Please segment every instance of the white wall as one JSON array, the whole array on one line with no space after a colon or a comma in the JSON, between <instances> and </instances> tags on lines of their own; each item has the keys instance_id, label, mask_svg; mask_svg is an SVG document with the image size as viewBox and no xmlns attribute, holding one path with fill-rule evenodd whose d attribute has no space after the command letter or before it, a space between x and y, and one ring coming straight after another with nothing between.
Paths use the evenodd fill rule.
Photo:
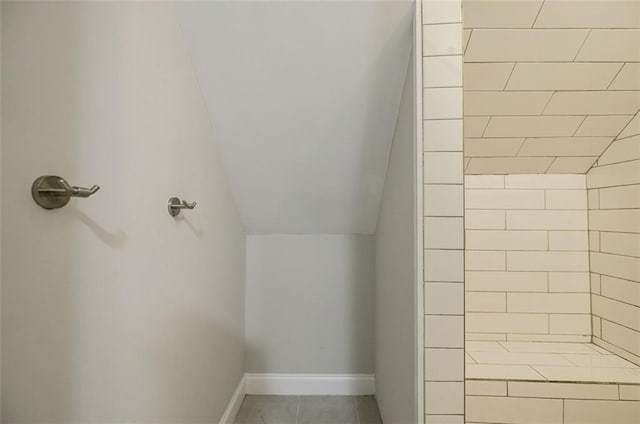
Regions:
<instances>
[{"instance_id":1,"label":"white wall","mask_svg":"<svg viewBox=\"0 0 640 424\"><path fill-rule=\"evenodd\" d=\"M216 143L172 5L164 3L17 3L2 4L2 228L2 385L2 422L217 422L243 374L244 290L244 232L221 169ZM32 201L29 188L36 176L55 173L78 185L100 184L103 188L90 199L74 199L63 209L47 212ZM175 220L167 215L166 200L175 194L199 202L196 209Z\"/></svg>"},{"instance_id":2,"label":"white wall","mask_svg":"<svg viewBox=\"0 0 640 424\"><path fill-rule=\"evenodd\" d=\"M415 173L413 168L414 158L414 58L410 57L399 113L392 145L378 220L375 243L375 354L376 398L384 422L395 423L409 423L415 421L416 383L415 297L416 286L415 275L415 239Z\"/></svg>"},{"instance_id":3,"label":"white wall","mask_svg":"<svg viewBox=\"0 0 640 424\"><path fill-rule=\"evenodd\" d=\"M252 235L247 237L246 356L247 372L254 373L328 374L373 373L373 311L374 265L373 236L351 235Z\"/></svg>"}]
</instances>

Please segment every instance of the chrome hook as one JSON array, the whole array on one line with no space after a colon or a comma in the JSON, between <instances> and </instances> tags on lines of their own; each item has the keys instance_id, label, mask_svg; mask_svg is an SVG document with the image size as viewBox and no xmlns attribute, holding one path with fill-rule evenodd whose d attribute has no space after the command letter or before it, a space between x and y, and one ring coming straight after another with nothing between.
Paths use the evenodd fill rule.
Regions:
<instances>
[{"instance_id":1,"label":"chrome hook","mask_svg":"<svg viewBox=\"0 0 640 424\"><path fill-rule=\"evenodd\" d=\"M46 209L51 209L60 208L66 205L69 201L71 197L77 197L86 198L96 193L101 188L97 185L94 185L90 188L71 186L64 178L57 176L41 176L35 180L32 186L32 196L35 202L40 206Z\"/></svg>"},{"instance_id":2,"label":"chrome hook","mask_svg":"<svg viewBox=\"0 0 640 424\"><path fill-rule=\"evenodd\" d=\"M184 200L181 201L178 197L171 197L168 202L168 211L170 216L174 217L180 214L181 209L188 209L190 210L195 208L197 204L195 201L190 203Z\"/></svg>"}]
</instances>

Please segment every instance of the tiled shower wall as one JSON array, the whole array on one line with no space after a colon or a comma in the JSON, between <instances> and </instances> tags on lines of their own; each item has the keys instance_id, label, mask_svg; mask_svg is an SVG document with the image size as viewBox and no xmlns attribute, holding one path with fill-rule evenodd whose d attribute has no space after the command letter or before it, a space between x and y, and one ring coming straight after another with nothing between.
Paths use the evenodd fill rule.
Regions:
<instances>
[{"instance_id":1,"label":"tiled shower wall","mask_svg":"<svg viewBox=\"0 0 640 424\"><path fill-rule=\"evenodd\" d=\"M464 284L463 173L462 40L461 5L459 0L436 1L422 0L422 33L423 119L424 245L424 252L425 372L424 398L426 423L464 423Z\"/></svg>"},{"instance_id":2,"label":"tiled shower wall","mask_svg":"<svg viewBox=\"0 0 640 424\"><path fill-rule=\"evenodd\" d=\"M591 332L587 214L587 195L584 175L539 175L474 175L465 177L466 280L466 337L470 340L497 340L590 342Z\"/></svg>"},{"instance_id":3,"label":"tiled shower wall","mask_svg":"<svg viewBox=\"0 0 640 424\"><path fill-rule=\"evenodd\" d=\"M605 152L587 175L587 183L589 199L589 213L591 277L594 343L635 363L640 365L640 115L632 122Z\"/></svg>"}]
</instances>

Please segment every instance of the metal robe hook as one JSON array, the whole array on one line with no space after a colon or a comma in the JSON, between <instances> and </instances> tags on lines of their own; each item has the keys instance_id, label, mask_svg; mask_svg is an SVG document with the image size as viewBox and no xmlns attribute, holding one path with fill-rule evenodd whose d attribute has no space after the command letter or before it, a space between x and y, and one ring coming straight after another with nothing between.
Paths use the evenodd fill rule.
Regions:
<instances>
[{"instance_id":1,"label":"metal robe hook","mask_svg":"<svg viewBox=\"0 0 640 424\"><path fill-rule=\"evenodd\" d=\"M38 205L46 209L54 209L63 207L68 203L71 197L77 197L86 198L96 193L101 188L97 185L94 185L90 188L71 186L64 178L57 176L41 176L34 181L31 192L34 200Z\"/></svg>"},{"instance_id":2,"label":"metal robe hook","mask_svg":"<svg viewBox=\"0 0 640 424\"><path fill-rule=\"evenodd\" d=\"M197 204L195 201L190 203L184 200L181 201L178 197L171 197L168 202L168 211L170 216L174 217L179 215L182 209L190 209L188 210L194 209Z\"/></svg>"}]
</instances>

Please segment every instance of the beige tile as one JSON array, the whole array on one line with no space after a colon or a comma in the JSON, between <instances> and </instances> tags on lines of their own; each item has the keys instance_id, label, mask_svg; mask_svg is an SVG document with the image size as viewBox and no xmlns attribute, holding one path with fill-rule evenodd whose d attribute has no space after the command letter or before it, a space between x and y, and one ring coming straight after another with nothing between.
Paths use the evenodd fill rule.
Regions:
<instances>
[{"instance_id":1,"label":"beige tile","mask_svg":"<svg viewBox=\"0 0 640 424\"><path fill-rule=\"evenodd\" d=\"M540 230L587 230L587 212L578 210L508 210L506 214L507 224L507 229Z\"/></svg>"},{"instance_id":2,"label":"beige tile","mask_svg":"<svg viewBox=\"0 0 640 424\"><path fill-rule=\"evenodd\" d=\"M488 271L499 270L506 270L506 265L505 252L493 251L477 251L465 250L465 269L468 270Z\"/></svg>"},{"instance_id":3,"label":"beige tile","mask_svg":"<svg viewBox=\"0 0 640 424\"><path fill-rule=\"evenodd\" d=\"M424 290L425 314L440 315L460 315L464 314L464 285L460 283L425 283Z\"/></svg>"},{"instance_id":4,"label":"beige tile","mask_svg":"<svg viewBox=\"0 0 640 424\"><path fill-rule=\"evenodd\" d=\"M564 404L564 423L569 424L633 424L640 422L640 402L622 401L575 400L566 400Z\"/></svg>"},{"instance_id":5,"label":"beige tile","mask_svg":"<svg viewBox=\"0 0 640 424\"><path fill-rule=\"evenodd\" d=\"M466 51L467 46L472 34L472 30L470 29L466 29L464 30L463 31L463 52L467 52Z\"/></svg>"},{"instance_id":6,"label":"beige tile","mask_svg":"<svg viewBox=\"0 0 640 424\"><path fill-rule=\"evenodd\" d=\"M464 415L445 415L429 414L425 416L425 424L464 424Z\"/></svg>"},{"instance_id":7,"label":"beige tile","mask_svg":"<svg viewBox=\"0 0 640 424\"><path fill-rule=\"evenodd\" d=\"M549 272L549 291L552 292L579 293L589 293L590 287L590 277L588 272Z\"/></svg>"},{"instance_id":8,"label":"beige tile","mask_svg":"<svg viewBox=\"0 0 640 424\"><path fill-rule=\"evenodd\" d=\"M640 24L640 10L638 2L634 0L596 1L581 2L561 0L547 0L541 10L535 24L535 28L637 28Z\"/></svg>"},{"instance_id":9,"label":"beige tile","mask_svg":"<svg viewBox=\"0 0 640 424\"><path fill-rule=\"evenodd\" d=\"M428 315L425 318L425 346L428 348L464 348L464 317L460 316L450 316ZM459 364L462 366L462 362Z\"/></svg>"},{"instance_id":10,"label":"beige tile","mask_svg":"<svg viewBox=\"0 0 640 424\"><path fill-rule=\"evenodd\" d=\"M465 116L510 115L537 115L541 114L550 98L553 93L552 91L469 91L465 87L464 98L464 112Z\"/></svg>"},{"instance_id":11,"label":"beige tile","mask_svg":"<svg viewBox=\"0 0 640 424\"><path fill-rule=\"evenodd\" d=\"M633 115L592 115L587 117L578 129L575 135L578 136L589 136L594 137L605 136L617 136L628 123L631 119Z\"/></svg>"},{"instance_id":12,"label":"beige tile","mask_svg":"<svg viewBox=\"0 0 640 424\"><path fill-rule=\"evenodd\" d=\"M548 173L565 174L585 174L592 166L599 157L557 157L547 170Z\"/></svg>"},{"instance_id":13,"label":"beige tile","mask_svg":"<svg viewBox=\"0 0 640 424\"><path fill-rule=\"evenodd\" d=\"M462 55L456 55L454 56L445 56L423 57L423 88L452 87L462 87Z\"/></svg>"},{"instance_id":14,"label":"beige tile","mask_svg":"<svg viewBox=\"0 0 640 424\"><path fill-rule=\"evenodd\" d=\"M462 21L461 3L457 1L428 1L422 3L422 21L423 25L445 23L458 23Z\"/></svg>"},{"instance_id":15,"label":"beige tile","mask_svg":"<svg viewBox=\"0 0 640 424\"><path fill-rule=\"evenodd\" d=\"M484 137L553 137L572 136L584 119L584 116L524 116L520 117L510 116L494 116L488 124L484 133ZM465 133L466 138L472 136Z\"/></svg>"},{"instance_id":16,"label":"beige tile","mask_svg":"<svg viewBox=\"0 0 640 424\"><path fill-rule=\"evenodd\" d=\"M596 189L592 189L587 191L588 195L588 208L591 209L599 209L599 191Z\"/></svg>"},{"instance_id":17,"label":"beige tile","mask_svg":"<svg viewBox=\"0 0 640 424\"><path fill-rule=\"evenodd\" d=\"M425 412L428 414L464 414L464 382L425 382Z\"/></svg>"},{"instance_id":18,"label":"beige tile","mask_svg":"<svg viewBox=\"0 0 640 424\"><path fill-rule=\"evenodd\" d=\"M603 231L636 232L640 232L640 210L636 209L616 209L612 210L589 210L589 224L591 229Z\"/></svg>"},{"instance_id":19,"label":"beige tile","mask_svg":"<svg viewBox=\"0 0 640 424\"><path fill-rule=\"evenodd\" d=\"M589 271L589 256L588 252L529 252L524 252L512 251L507 253L507 270L512 271Z\"/></svg>"},{"instance_id":20,"label":"beige tile","mask_svg":"<svg viewBox=\"0 0 640 424\"><path fill-rule=\"evenodd\" d=\"M463 95L462 88L425 88L423 94L423 113L424 119L459 119L463 118Z\"/></svg>"},{"instance_id":21,"label":"beige tile","mask_svg":"<svg viewBox=\"0 0 640 424\"><path fill-rule=\"evenodd\" d=\"M465 192L465 209L544 209L545 205L545 192L542 190L515 190L467 189Z\"/></svg>"},{"instance_id":22,"label":"beige tile","mask_svg":"<svg viewBox=\"0 0 640 424\"><path fill-rule=\"evenodd\" d=\"M601 166L609 164L623 162L636 159L640 159L640 135L638 135L623 139L614 141L598 160L598 165Z\"/></svg>"},{"instance_id":23,"label":"beige tile","mask_svg":"<svg viewBox=\"0 0 640 424\"><path fill-rule=\"evenodd\" d=\"M548 243L546 231L511 231L489 230L467 230L465 236L466 248L472 250L547 250Z\"/></svg>"},{"instance_id":24,"label":"beige tile","mask_svg":"<svg viewBox=\"0 0 640 424\"><path fill-rule=\"evenodd\" d=\"M517 63L506 87L507 90L606 90L620 68L622 64L614 63Z\"/></svg>"},{"instance_id":25,"label":"beige tile","mask_svg":"<svg viewBox=\"0 0 640 424\"><path fill-rule=\"evenodd\" d=\"M638 306L640 306L640 283L632 281L619 279L604 275L606 276L601 276L601 294L609 298L615 299ZM637 328L640 330L640 324Z\"/></svg>"},{"instance_id":26,"label":"beige tile","mask_svg":"<svg viewBox=\"0 0 640 424\"><path fill-rule=\"evenodd\" d=\"M602 232L600 242L601 242L600 249L601 252L619 254L629 256L640 257L640 234L624 233L618 233Z\"/></svg>"},{"instance_id":27,"label":"beige tile","mask_svg":"<svg viewBox=\"0 0 640 424\"><path fill-rule=\"evenodd\" d=\"M423 56L455 55L462 54L462 24L458 23L453 23L449 24L442 24L426 25L422 27L423 43Z\"/></svg>"},{"instance_id":28,"label":"beige tile","mask_svg":"<svg viewBox=\"0 0 640 424\"><path fill-rule=\"evenodd\" d=\"M588 235L587 231L549 231L549 250L554 251L589 251L589 246Z\"/></svg>"},{"instance_id":29,"label":"beige tile","mask_svg":"<svg viewBox=\"0 0 640 424\"><path fill-rule=\"evenodd\" d=\"M546 206L547 209L574 209L583 210L587 209L587 195L586 190L582 189L583 190L547 190L545 194Z\"/></svg>"},{"instance_id":30,"label":"beige tile","mask_svg":"<svg viewBox=\"0 0 640 424\"><path fill-rule=\"evenodd\" d=\"M585 176L577 175L509 175L505 177L505 188L526 189L545 189L549 190L554 189L584 189L586 186L586 180Z\"/></svg>"},{"instance_id":31,"label":"beige tile","mask_svg":"<svg viewBox=\"0 0 640 424\"><path fill-rule=\"evenodd\" d=\"M479 364L493 364L516 365L553 365L572 366L571 362L563 357L559 354L547 353L520 353L508 352L472 352L470 353L473 359Z\"/></svg>"},{"instance_id":32,"label":"beige tile","mask_svg":"<svg viewBox=\"0 0 640 424\"><path fill-rule=\"evenodd\" d=\"M481 137L486 127L490 117L464 117L464 137Z\"/></svg>"},{"instance_id":33,"label":"beige tile","mask_svg":"<svg viewBox=\"0 0 640 424\"><path fill-rule=\"evenodd\" d=\"M589 348L587 344L569 343L554 343L532 342L501 342L500 344L504 346L508 351L513 352L545 353L570 353L593 354L593 350Z\"/></svg>"},{"instance_id":34,"label":"beige tile","mask_svg":"<svg viewBox=\"0 0 640 424\"><path fill-rule=\"evenodd\" d=\"M547 272L507 272L477 271L467 271L465 274L465 283L466 289L472 291L523 292L547 292Z\"/></svg>"},{"instance_id":35,"label":"beige tile","mask_svg":"<svg viewBox=\"0 0 640 424\"><path fill-rule=\"evenodd\" d=\"M532 367L550 381L569 381L592 382L600 382L604 383L608 382L631 383L640 384L640 374L636 374L624 368L607 368L585 367L540 366L537 365Z\"/></svg>"},{"instance_id":36,"label":"beige tile","mask_svg":"<svg viewBox=\"0 0 640 424\"><path fill-rule=\"evenodd\" d=\"M640 333L631 329L603 319L601 324L602 328L602 338L613 345L619 347L619 350L612 350L617 354L624 357L624 353L627 352L635 355L636 363L640 357ZM631 360L633 358L626 358Z\"/></svg>"},{"instance_id":37,"label":"beige tile","mask_svg":"<svg viewBox=\"0 0 640 424\"><path fill-rule=\"evenodd\" d=\"M464 381L464 349L431 349L427 348L425 351L425 381Z\"/></svg>"},{"instance_id":38,"label":"beige tile","mask_svg":"<svg viewBox=\"0 0 640 424\"><path fill-rule=\"evenodd\" d=\"M423 127L424 151L461 151L463 148L463 119L454 119L452 120L429 120L423 121Z\"/></svg>"},{"instance_id":39,"label":"beige tile","mask_svg":"<svg viewBox=\"0 0 640 424\"><path fill-rule=\"evenodd\" d=\"M464 194L463 185L433 185L429 184L424 186L424 212L425 216L463 216L464 212L463 204Z\"/></svg>"},{"instance_id":40,"label":"beige tile","mask_svg":"<svg viewBox=\"0 0 640 424\"><path fill-rule=\"evenodd\" d=\"M591 272L590 275L590 283L591 293L597 294L601 294L601 278L600 274L598 274Z\"/></svg>"},{"instance_id":41,"label":"beige tile","mask_svg":"<svg viewBox=\"0 0 640 424\"><path fill-rule=\"evenodd\" d=\"M581 62L635 62L640 61L640 30L636 29L623 30L609 29L596 29L591 31L575 60Z\"/></svg>"},{"instance_id":42,"label":"beige tile","mask_svg":"<svg viewBox=\"0 0 640 424\"><path fill-rule=\"evenodd\" d=\"M518 154L522 156L599 156L613 140L611 137L552 137L548 138L529 138L525 140Z\"/></svg>"},{"instance_id":43,"label":"beige tile","mask_svg":"<svg viewBox=\"0 0 640 424\"><path fill-rule=\"evenodd\" d=\"M519 333L546 334L548 329L548 317L546 314L502 313L466 313L466 332L501 333Z\"/></svg>"},{"instance_id":44,"label":"beige tile","mask_svg":"<svg viewBox=\"0 0 640 424\"><path fill-rule=\"evenodd\" d=\"M521 365L471 364L467 364L465 368L465 377L471 379L507 379L530 380L544 380L544 378L529 366Z\"/></svg>"},{"instance_id":45,"label":"beige tile","mask_svg":"<svg viewBox=\"0 0 640 424\"><path fill-rule=\"evenodd\" d=\"M602 209L627 208L640 208L640 184L618 187L604 188L599 190L599 204Z\"/></svg>"},{"instance_id":46,"label":"beige tile","mask_svg":"<svg viewBox=\"0 0 640 424\"><path fill-rule=\"evenodd\" d=\"M640 401L640 385L620 385L619 388L620 396L620 400L633 400Z\"/></svg>"},{"instance_id":47,"label":"beige tile","mask_svg":"<svg viewBox=\"0 0 640 424\"><path fill-rule=\"evenodd\" d=\"M484 292L470 292L468 290L465 294L465 312L506 312L506 293Z\"/></svg>"},{"instance_id":48,"label":"beige tile","mask_svg":"<svg viewBox=\"0 0 640 424\"><path fill-rule=\"evenodd\" d=\"M590 295L587 293L507 293L507 312L514 312L545 313L569 313L578 314L582 313L586 314L590 313Z\"/></svg>"},{"instance_id":49,"label":"beige tile","mask_svg":"<svg viewBox=\"0 0 640 424\"><path fill-rule=\"evenodd\" d=\"M626 63L620 72L610 86L609 89L614 90L640 90L640 63Z\"/></svg>"},{"instance_id":50,"label":"beige tile","mask_svg":"<svg viewBox=\"0 0 640 424\"><path fill-rule=\"evenodd\" d=\"M469 354L465 354L465 364L470 363L476 363L473 359Z\"/></svg>"},{"instance_id":51,"label":"beige tile","mask_svg":"<svg viewBox=\"0 0 640 424\"><path fill-rule=\"evenodd\" d=\"M501 210L465 210L465 228L470 229L504 229L506 220L505 215L505 211Z\"/></svg>"},{"instance_id":52,"label":"beige tile","mask_svg":"<svg viewBox=\"0 0 640 424\"><path fill-rule=\"evenodd\" d=\"M544 111L544 115L586 115L590 114L595 115L610 115L635 114L640 107L640 91L562 91L560 92L555 92Z\"/></svg>"},{"instance_id":53,"label":"beige tile","mask_svg":"<svg viewBox=\"0 0 640 424\"><path fill-rule=\"evenodd\" d=\"M608 355L596 354L592 355L580 354L565 354L562 356L572 363L580 367L616 368L637 368L636 365L615 355Z\"/></svg>"},{"instance_id":54,"label":"beige tile","mask_svg":"<svg viewBox=\"0 0 640 424\"><path fill-rule=\"evenodd\" d=\"M556 314L550 315L550 332L554 334L573 334L590 336L592 334L591 329L591 318L589 305L588 294L586 294L587 299L586 304L587 312L584 314Z\"/></svg>"},{"instance_id":55,"label":"beige tile","mask_svg":"<svg viewBox=\"0 0 640 424\"><path fill-rule=\"evenodd\" d=\"M424 184L463 184L462 152L424 152Z\"/></svg>"},{"instance_id":56,"label":"beige tile","mask_svg":"<svg viewBox=\"0 0 640 424\"><path fill-rule=\"evenodd\" d=\"M590 251L600 251L600 232L596 231L589 231L589 247Z\"/></svg>"},{"instance_id":57,"label":"beige tile","mask_svg":"<svg viewBox=\"0 0 640 424\"><path fill-rule=\"evenodd\" d=\"M464 90L503 90L515 63L465 63L463 67Z\"/></svg>"},{"instance_id":58,"label":"beige tile","mask_svg":"<svg viewBox=\"0 0 640 424\"><path fill-rule=\"evenodd\" d=\"M515 156L523 142L525 138L466 138L464 141L464 153L465 157L500 157L502 156L511 157Z\"/></svg>"},{"instance_id":59,"label":"beige tile","mask_svg":"<svg viewBox=\"0 0 640 424\"><path fill-rule=\"evenodd\" d=\"M472 158L466 169L466 174L508 174L516 172L533 173L544 173L553 160L553 158L539 157L503 157L481 158Z\"/></svg>"},{"instance_id":60,"label":"beige tile","mask_svg":"<svg viewBox=\"0 0 640 424\"><path fill-rule=\"evenodd\" d=\"M476 333L467 332L465 335L466 340L471 341L506 341L506 334L490 333L482 333L474 332Z\"/></svg>"},{"instance_id":61,"label":"beige tile","mask_svg":"<svg viewBox=\"0 0 640 424\"><path fill-rule=\"evenodd\" d=\"M467 380L465 384L465 389L466 395L485 396L507 396L507 382L505 381L474 380Z\"/></svg>"},{"instance_id":62,"label":"beige tile","mask_svg":"<svg viewBox=\"0 0 640 424\"><path fill-rule=\"evenodd\" d=\"M591 335L582 335L544 334L507 334L507 340L515 342L533 342L556 343L566 343L570 344L581 343L587 343L591 341Z\"/></svg>"},{"instance_id":63,"label":"beige tile","mask_svg":"<svg viewBox=\"0 0 640 424\"><path fill-rule=\"evenodd\" d=\"M475 341L467 341L465 347L466 351L471 352L507 352L505 348L497 342Z\"/></svg>"},{"instance_id":64,"label":"beige tile","mask_svg":"<svg viewBox=\"0 0 640 424\"><path fill-rule=\"evenodd\" d=\"M465 189L504 189L504 176L498 175L473 175L471 176L465 176L464 181Z\"/></svg>"},{"instance_id":65,"label":"beige tile","mask_svg":"<svg viewBox=\"0 0 640 424\"><path fill-rule=\"evenodd\" d=\"M538 0L523 2L506 2L481 0L479 1L465 1L463 9L464 18L463 21L466 28L531 28L542 3L542 0Z\"/></svg>"},{"instance_id":66,"label":"beige tile","mask_svg":"<svg viewBox=\"0 0 640 424\"><path fill-rule=\"evenodd\" d=\"M587 175L587 188L606 187L621 185L635 184L640 183L640 160L635 160L633 161L592 168Z\"/></svg>"},{"instance_id":67,"label":"beige tile","mask_svg":"<svg viewBox=\"0 0 640 424\"><path fill-rule=\"evenodd\" d=\"M464 258L463 251L445 250L425 250L424 255L425 277L425 281L434 282L462 282L464 275Z\"/></svg>"},{"instance_id":68,"label":"beige tile","mask_svg":"<svg viewBox=\"0 0 640 424\"><path fill-rule=\"evenodd\" d=\"M640 114L636 114L636 115L619 135L618 138L623 138L628 137L634 135L640 134Z\"/></svg>"},{"instance_id":69,"label":"beige tile","mask_svg":"<svg viewBox=\"0 0 640 424\"><path fill-rule=\"evenodd\" d=\"M515 397L538 398L578 399L588 399L617 400L618 396L617 385L589 384L570 383L530 382L511 381L508 383L509 389L509 395Z\"/></svg>"},{"instance_id":70,"label":"beige tile","mask_svg":"<svg viewBox=\"0 0 640 424\"><path fill-rule=\"evenodd\" d=\"M593 335L597 337L601 337L601 319L602 318L596 317L592 315L592 329Z\"/></svg>"},{"instance_id":71,"label":"beige tile","mask_svg":"<svg viewBox=\"0 0 640 424\"><path fill-rule=\"evenodd\" d=\"M620 348L613 344L603 340L601 338L594 336L593 339L594 344L596 344L621 357L628 360L640 365L640 356L634 354L624 349ZM603 323L607 321L602 320ZM629 331L633 331L631 330L627 329Z\"/></svg>"},{"instance_id":72,"label":"beige tile","mask_svg":"<svg viewBox=\"0 0 640 424\"><path fill-rule=\"evenodd\" d=\"M587 35L588 30L564 30L498 29L474 29L474 33L469 42L465 55L465 62L559 62L572 61Z\"/></svg>"},{"instance_id":73,"label":"beige tile","mask_svg":"<svg viewBox=\"0 0 640 424\"><path fill-rule=\"evenodd\" d=\"M462 217L426 217L424 220L424 247L427 249L464 249L464 226Z\"/></svg>"},{"instance_id":74,"label":"beige tile","mask_svg":"<svg viewBox=\"0 0 640 424\"><path fill-rule=\"evenodd\" d=\"M631 328L635 328L640 331L640 307L635 306L597 295L592 295L592 304L593 314L604 318L609 321Z\"/></svg>"},{"instance_id":75,"label":"beige tile","mask_svg":"<svg viewBox=\"0 0 640 424\"><path fill-rule=\"evenodd\" d=\"M640 281L640 258L629 257L618 255L608 254L596 252L591 252L590 256L592 272L609 275L615 277L629 280Z\"/></svg>"},{"instance_id":76,"label":"beige tile","mask_svg":"<svg viewBox=\"0 0 640 424\"><path fill-rule=\"evenodd\" d=\"M469 396L466 399L466 420L470 422L495 423L513 423L530 424L553 423L561 423L563 419L563 401L559 399L541 399L531 398L497 397Z\"/></svg>"}]
</instances>

